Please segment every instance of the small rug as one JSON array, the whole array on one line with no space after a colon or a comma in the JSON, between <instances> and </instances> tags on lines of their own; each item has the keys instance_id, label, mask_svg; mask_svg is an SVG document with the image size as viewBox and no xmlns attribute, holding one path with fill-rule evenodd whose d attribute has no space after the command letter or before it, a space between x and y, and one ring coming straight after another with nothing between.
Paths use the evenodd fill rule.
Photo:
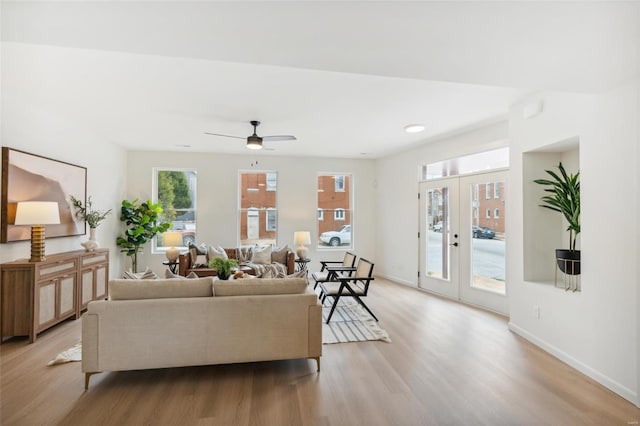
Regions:
<instances>
[{"instance_id":1,"label":"small rug","mask_svg":"<svg viewBox=\"0 0 640 426\"><path fill-rule=\"evenodd\" d=\"M78 343L71 348L64 351L59 354L52 360L47 363L49 366L66 363L70 362L81 361L82 350L81 343Z\"/></svg>"},{"instance_id":2,"label":"small rug","mask_svg":"<svg viewBox=\"0 0 640 426\"><path fill-rule=\"evenodd\" d=\"M392 342L387 332L379 326L377 322L356 302L349 298L341 299L332 316L329 324L325 324L333 302L331 298L327 298L323 307L323 344L370 341L380 340L387 342Z\"/></svg>"}]
</instances>

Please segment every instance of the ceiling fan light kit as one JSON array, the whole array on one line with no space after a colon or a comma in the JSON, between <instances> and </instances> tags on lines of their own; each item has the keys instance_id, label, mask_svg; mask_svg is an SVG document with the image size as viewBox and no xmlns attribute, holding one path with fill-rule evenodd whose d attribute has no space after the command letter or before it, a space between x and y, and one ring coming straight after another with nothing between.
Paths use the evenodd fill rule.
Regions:
<instances>
[{"instance_id":1,"label":"ceiling fan light kit","mask_svg":"<svg viewBox=\"0 0 640 426\"><path fill-rule=\"evenodd\" d=\"M260 121L254 120L250 121L250 123L253 127L253 134L247 137L246 138L246 146L248 149L257 150L264 149L262 144L263 140L272 141L294 141L298 139L294 136L290 135L285 135L269 136L261 137L257 135L256 128L260 125ZM209 135L227 137L239 139L245 139L245 138L237 136L205 132L205 134Z\"/></svg>"}]
</instances>

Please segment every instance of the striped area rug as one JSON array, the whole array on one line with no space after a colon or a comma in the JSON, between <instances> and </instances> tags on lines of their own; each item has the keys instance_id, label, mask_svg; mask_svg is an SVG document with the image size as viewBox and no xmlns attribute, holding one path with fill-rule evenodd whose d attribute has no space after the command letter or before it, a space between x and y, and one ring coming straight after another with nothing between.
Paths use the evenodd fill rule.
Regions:
<instances>
[{"instance_id":1,"label":"striped area rug","mask_svg":"<svg viewBox=\"0 0 640 426\"><path fill-rule=\"evenodd\" d=\"M330 323L326 325L326 319L328 316L333 302L331 298L327 298L323 307L323 344L326 344L380 340L387 342L391 342L389 335L363 308L350 298L341 299L338 306L332 315Z\"/></svg>"}]
</instances>

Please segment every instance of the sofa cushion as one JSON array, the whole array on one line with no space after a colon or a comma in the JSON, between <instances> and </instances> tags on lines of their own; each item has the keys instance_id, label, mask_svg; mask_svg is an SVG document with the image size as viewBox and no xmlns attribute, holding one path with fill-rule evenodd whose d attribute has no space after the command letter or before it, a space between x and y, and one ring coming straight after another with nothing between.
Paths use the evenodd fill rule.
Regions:
<instances>
[{"instance_id":1,"label":"sofa cushion","mask_svg":"<svg viewBox=\"0 0 640 426\"><path fill-rule=\"evenodd\" d=\"M297 278L291 279L282 278L278 279L238 279L230 281L226 281L218 280L213 283L213 292L216 297L229 296L260 295L295 294L304 293L307 286L306 280L302 278Z\"/></svg>"},{"instance_id":2,"label":"sofa cushion","mask_svg":"<svg viewBox=\"0 0 640 426\"><path fill-rule=\"evenodd\" d=\"M143 280L118 279L109 281L110 300L116 300L157 299L166 298L213 297L212 285L213 281L211 277L200 278L187 280L165 279Z\"/></svg>"},{"instance_id":3,"label":"sofa cushion","mask_svg":"<svg viewBox=\"0 0 640 426\"><path fill-rule=\"evenodd\" d=\"M277 263L283 264L286 265L287 263L287 257L289 250L288 245L284 245L283 247L277 248L274 247L272 250L271 257L271 261Z\"/></svg>"},{"instance_id":4,"label":"sofa cushion","mask_svg":"<svg viewBox=\"0 0 640 426\"><path fill-rule=\"evenodd\" d=\"M207 265L212 259L217 258L228 259L229 257L226 252L225 249L220 246L210 246L209 245L206 260L207 258Z\"/></svg>"},{"instance_id":5,"label":"sofa cushion","mask_svg":"<svg viewBox=\"0 0 640 426\"><path fill-rule=\"evenodd\" d=\"M254 249L252 261L251 263L256 264L262 264L267 265L272 263L271 259L272 247L270 246L263 247L257 247Z\"/></svg>"}]
</instances>

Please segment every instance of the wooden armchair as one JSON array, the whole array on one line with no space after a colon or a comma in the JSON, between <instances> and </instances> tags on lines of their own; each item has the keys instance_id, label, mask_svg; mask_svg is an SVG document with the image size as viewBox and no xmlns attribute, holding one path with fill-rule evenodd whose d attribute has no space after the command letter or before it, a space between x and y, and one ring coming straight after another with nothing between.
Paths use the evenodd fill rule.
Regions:
<instances>
[{"instance_id":1,"label":"wooden armchair","mask_svg":"<svg viewBox=\"0 0 640 426\"><path fill-rule=\"evenodd\" d=\"M341 273L346 274L350 276L352 272L350 271L346 271L346 268L354 268L355 263L356 259L356 255L350 252L345 252L344 257L342 262L338 261L322 261L320 262L322 266L320 272L315 272L311 275L314 280L314 290L318 285L319 283L324 282L331 281L330 276L331 274L328 268L334 266L342 266Z\"/></svg>"},{"instance_id":2,"label":"wooden armchair","mask_svg":"<svg viewBox=\"0 0 640 426\"><path fill-rule=\"evenodd\" d=\"M320 282L321 293L320 297L323 304L327 296L332 296L334 300L326 322L328 324L341 297L353 297L377 322L378 319L363 301L361 298L367 296L370 283L374 278L372 274L373 270L374 264L365 259L360 258L353 277L339 272L350 271L354 268L331 267L327 267L330 281Z\"/></svg>"}]
</instances>

